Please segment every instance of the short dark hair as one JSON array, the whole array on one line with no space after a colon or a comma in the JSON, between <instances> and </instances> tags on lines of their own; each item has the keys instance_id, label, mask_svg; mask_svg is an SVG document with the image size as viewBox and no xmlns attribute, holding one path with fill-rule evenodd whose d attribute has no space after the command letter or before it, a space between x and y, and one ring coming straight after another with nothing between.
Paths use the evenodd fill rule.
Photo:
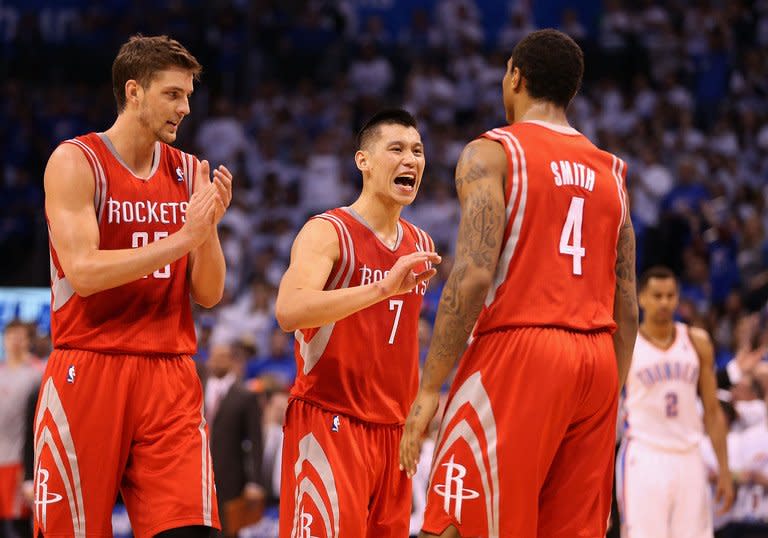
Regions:
<instances>
[{"instance_id":1,"label":"short dark hair","mask_svg":"<svg viewBox=\"0 0 768 538\"><path fill-rule=\"evenodd\" d=\"M584 59L583 52L577 43L565 33L552 29L543 29L529 34L516 45L512 53L512 67L517 67L526 81L526 88L531 97L551 102L566 109L581 86L584 69Z\"/></svg>"},{"instance_id":2,"label":"short dark hair","mask_svg":"<svg viewBox=\"0 0 768 538\"><path fill-rule=\"evenodd\" d=\"M178 67L191 71L196 81L202 71L202 66L192 54L182 45L177 41L165 35L157 36L144 36L137 33L122 45L112 65L112 76L113 92L116 100L118 112L122 112L126 106L125 85L128 80L136 80L143 87L147 87L157 72L173 67Z\"/></svg>"},{"instance_id":3,"label":"short dark hair","mask_svg":"<svg viewBox=\"0 0 768 538\"><path fill-rule=\"evenodd\" d=\"M643 291L647 286L651 278L662 279L674 279L677 284L677 277L671 269L665 266L657 265L645 270L641 275L638 281L638 291Z\"/></svg>"},{"instance_id":4,"label":"short dark hair","mask_svg":"<svg viewBox=\"0 0 768 538\"><path fill-rule=\"evenodd\" d=\"M414 116L404 109L386 109L378 112L367 121L357 134L356 141L358 151L369 145L378 133L380 126L394 124L410 127L417 129L417 122Z\"/></svg>"}]
</instances>

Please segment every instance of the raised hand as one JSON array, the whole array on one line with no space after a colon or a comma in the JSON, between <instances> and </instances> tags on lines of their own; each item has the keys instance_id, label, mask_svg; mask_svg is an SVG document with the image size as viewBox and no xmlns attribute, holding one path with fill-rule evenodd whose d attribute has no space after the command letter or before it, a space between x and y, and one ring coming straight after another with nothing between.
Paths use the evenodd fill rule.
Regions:
<instances>
[{"instance_id":1,"label":"raised hand","mask_svg":"<svg viewBox=\"0 0 768 538\"><path fill-rule=\"evenodd\" d=\"M419 251L400 257L389 271L387 275L379 284L385 297L407 293L419 284L433 277L437 272L432 265L441 263L441 258L436 252L425 252Z\"/></svg>"}]
</instances>

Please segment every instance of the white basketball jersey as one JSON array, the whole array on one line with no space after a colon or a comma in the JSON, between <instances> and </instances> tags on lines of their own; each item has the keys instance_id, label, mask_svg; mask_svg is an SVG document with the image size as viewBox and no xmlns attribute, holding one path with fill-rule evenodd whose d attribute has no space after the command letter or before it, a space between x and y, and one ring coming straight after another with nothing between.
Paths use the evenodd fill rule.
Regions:
<instances>
[{"instance_id":1,"label":"white basketball jersey","mask_svg":"<svg viewBox=\"0 0 768 538\"><path fill-rule=\"evenodd\" d=\"M703 422L697 404L698 398L697 393L700 365L698 355L689 337L687 325L681 323L675 323L676 333L674 341L669 349L663 351L638 333L631 367L625 387L626 435L629 439L667 450L684 451L697 447L703 435Z\"/></svg>"}]
</instances>

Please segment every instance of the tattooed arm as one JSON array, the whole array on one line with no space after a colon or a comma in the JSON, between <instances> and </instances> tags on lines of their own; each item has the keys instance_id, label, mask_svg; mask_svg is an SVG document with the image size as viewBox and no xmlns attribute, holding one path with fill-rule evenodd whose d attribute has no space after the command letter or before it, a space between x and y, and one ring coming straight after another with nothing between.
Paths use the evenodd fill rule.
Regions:
<instances>
[{"instance_id":1,"label":"tattooed arm","mask_svg":"<svg viewBox=\"0 0 768 538\"><path fill-rule=\"evenodd\" d=\"M431 343L422 376L419 392L411 408L401 443L400 465L411 477L415 470L421 443L421 435L436 412L439 391L465 347L494 277L501 247L505 222L504 183L507 167L506 156L500 144L491 140L479 139L466 145L457 165L455 183L462 211L454 265L443 290L439 305Z\"/></svg>"},{"instance_id":2,"label":"tattooed arm","mask_svg":"<svg viewBox=\"0 0 768 538\"><path fill-rule=\"evenodd\" d=\"M621 227L617 246L616 277L614 304L614 318L618 326L613 338L619 377L619 388L623 387L629 371L638 328L638 308L636 288L635 261L635 236L631 220L627 214L625 222Z\"/></svg>"}]
</instances>

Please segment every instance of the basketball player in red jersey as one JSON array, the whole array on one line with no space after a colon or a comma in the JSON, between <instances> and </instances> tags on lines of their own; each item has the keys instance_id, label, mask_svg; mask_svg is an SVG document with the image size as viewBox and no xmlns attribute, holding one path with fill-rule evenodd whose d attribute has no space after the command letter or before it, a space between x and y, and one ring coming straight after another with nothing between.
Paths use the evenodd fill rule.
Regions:
<instances>
[{"instance_id":1,"label":"basketball player in red jersey","mask_svg":"<svg viewBox=\"0 0 768 538\"><path fill-rule=\"evenodd\" d=\"M424 150L414 118L404 110L386 110L375 115L360 131L355 161L363 176L363 191L351 206L334 209L310 219L297 236L292 249L290 265L281 282L276 305L276 316L283 330L295 331L298 374L286 414L282 460L280 538L338 537L400 538L408 535L411 504L411 480L398 470L397 451L408 406L416 393L418 381L418 321L424 293L440 259L428 234L399 217L403 207L413 202L419 188L425 164Z\"/></svg>"},{"instance_id":2,"label":"basketball player in red jersey","mask_svg":"<svg viewBox=\"0 0 768 538\"><path fill-rule=\"evenodd\" d=\"M462 210L455 264L443 292L420 389L409 414L400 451L401 464L408 474L414 473L422 433L437 410L438 391L460 355L464 353L452 385L435 450L422 536L505 537L604 537L610 506L618 387L626 375L637 330L634 238L626 200L624 161L596 147L567 123L566 110L582 81L583 53L568 35L549 29L528 34L514 49L503 82L504 104L509 126L489 131L466 146L457 165L456 184Z\"/></svg>"},{"instance_id":3,"label":"basketball player in red jersey","mask_svg":"<svg viewBox=\"0 0 768 538\"><path fill-rule=\"evenodd\" d=\"M218 521L201 388L190 356L197 348L189 298L206 308L217 304L223 292L225 265L216 227L231 199L231 174L223 166L214 171L212 182L208 164L167 144L174 143L179 124L189 112L189 98L201 65L181 44L167 37L134 36L121 48L113 64L113 85L119 113L114 124L103 133L91 133L64 142L51 154L45 173L46 211L50 233L52 292L51 310L53 349L41 386L35 421L35 532L48 536L111 536L111 512L119 489L126 504L135 536L207 536Z\"/></svg>"}]
</instances>

